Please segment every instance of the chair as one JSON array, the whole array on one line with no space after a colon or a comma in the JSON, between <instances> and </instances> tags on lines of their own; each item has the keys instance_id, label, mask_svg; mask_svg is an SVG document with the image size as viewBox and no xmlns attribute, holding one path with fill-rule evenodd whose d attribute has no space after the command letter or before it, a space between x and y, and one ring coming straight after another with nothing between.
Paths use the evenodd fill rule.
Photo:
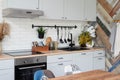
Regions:
<instances>
[{"instance_id":1,"label":"chair","mask_svg":"<svg viewBox=\"0 0 120 80\"><path fill-rule=\"evenodd\" d=\"M44 75L48 77L49 78L55 78L55 76L52 71L48 70L42 70L44 71Z\"/></svg>"},{"instance_id":2,"label":"chair","mask_svg":"<svg viewBox=\"0 0 120 80\"><path fill-rule=\"evenodd\" d=\"M34 80L40 80L44 74L43 70L39 70L35 72L34 75Z\"/></svg>"},{"instance_id":3,"label":"chair","mask_svg":"<svg viewBox=\"0 0 120 80\"><path fill-rule=\"evenodd\" d=\"M34 75L34 80L40 80L44 77L46 76L48 78L55 78L54 74L49 70L39 70L35 72Z\"/></svg>"}]
</instances>

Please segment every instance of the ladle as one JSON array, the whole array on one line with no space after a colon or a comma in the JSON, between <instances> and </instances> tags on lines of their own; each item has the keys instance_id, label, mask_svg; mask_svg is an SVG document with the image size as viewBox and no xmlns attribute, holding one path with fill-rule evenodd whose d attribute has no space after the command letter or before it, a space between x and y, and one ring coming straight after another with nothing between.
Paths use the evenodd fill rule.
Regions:
<instances>
[{"instance_id":1,"label":"ladle","mask_svg":"<svg viewBox=\"0 0 120 80\"><path fill-rule=\"evenodd\" d=\"M69 37L70 31L69 27L68 29L68 37L67 41L70 42L71 40Z\"/></svg>"},{"instance_id":2,"label":"ladle","mask_svg":"<svg viewBox=\"0 0 120 80\"><path fill-rule=\"evenodd\" d=\"M60 43L64 43L64 41L62 39L63 34L62 27L61 28L61 34Z\"/></svg>"},{"instance_id":3,"label":"ladle","mask_svg":"<svg viewBox=\"0 0 120 80\"><path fill-rule=\"evenodd\" d=\"M67 43L66 36L66 27L65 29L65 33L64 42Z\"/></svg>"}]
</instances>

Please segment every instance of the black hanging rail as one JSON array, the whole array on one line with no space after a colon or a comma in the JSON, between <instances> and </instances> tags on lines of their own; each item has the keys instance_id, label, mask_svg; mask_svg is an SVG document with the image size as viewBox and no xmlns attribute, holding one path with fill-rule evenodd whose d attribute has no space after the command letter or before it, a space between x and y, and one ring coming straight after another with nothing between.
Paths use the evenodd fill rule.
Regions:
<instances>
[{"instance_id":1,"label":"black hanging rail","mask_svg":"<svg viewBox=\"0 0 120 80\"><path fill-rule=\"evenodd\" d=\"M34 24L32 24L32 28L37 27L54 27L55 29L60 27L61 28L77 28L76 24L75 26L55 26L57 25L51 26L41 26L43 25L39 26L35 26Z\"/></svg>"}]
</instances>

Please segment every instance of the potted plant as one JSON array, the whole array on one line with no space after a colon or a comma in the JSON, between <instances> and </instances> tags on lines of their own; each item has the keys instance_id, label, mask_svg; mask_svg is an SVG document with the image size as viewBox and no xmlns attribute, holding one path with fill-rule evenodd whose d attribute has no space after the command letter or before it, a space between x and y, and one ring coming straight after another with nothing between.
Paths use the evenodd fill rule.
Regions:
<instances>
[{"instance_id":1,"label":"potted plant","mask_svg":"<svg viewBox=\"0 0 120 80\"><path fill-rule=\"evenodd\" d=\"M94 41L92 40L96 37L95 32L95 28L92 26L87 27L85 29L85 26L81 34L79 35L78 40L78 41L80 45L80 47L93 47L94 45Z\"/></svg>"},{"instance_id":2,"label":"potted plant","mask_svg":"<svg viewBox=\"0 0 120 80\"><path fill-rule=\"evenodd\" d=\"M84 31L86 32L83 32L79 35L78 40L81 47L86 47L86 44L91 44L92 42L92 37L91 37L89 32L88 31Z\"/></svg>"},{"instance_id":3,"label":"potted plant","mask_svg":"<svg viewBox=\"0 0 120 80\"><path fill-rule=\"evenodd\" d=\"M44 35L45 33L47 31L42 28L44 27L39 27L37 30L38 34L38 38L42 39L43 37L44 39Z\"/></svg>"}]
</instances>

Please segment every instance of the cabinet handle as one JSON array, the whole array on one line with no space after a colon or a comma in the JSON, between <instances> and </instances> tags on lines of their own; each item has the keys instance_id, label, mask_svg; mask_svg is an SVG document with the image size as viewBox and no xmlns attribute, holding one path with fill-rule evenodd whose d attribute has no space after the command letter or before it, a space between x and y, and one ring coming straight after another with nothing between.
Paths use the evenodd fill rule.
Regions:
<instances>
[{"instance_id":1,"label":"cabinet handle","mask_svg":"<svg viewBox=\"0 0 120 80\"><path fill-rule=\"evenodd\" d=\"M67 17L64 18L67 19Z\"/></svg>"},{"instance_id":2,"label":"cabinet handle","mask_svg":"<svg viewBox=\"0 0 120 80\"><path fill-rule=\"evenodd\" d=\"M61 64L57 64L59 65L63 65L63 63L59 63Z\"/></svg>"},{"instance_id":3,"label":"cabinet handle","mask_svg":"<svg viewBox=\"0 0 120 80\"><path fill-rule=\"evenodd\" d=\"M98 60L102 60L102 58L98 58Z\"/></svg>"},{"instance_id":4,"label":"cabinet handle","mask_svg":"<svg viewBox=\"0 0 120 80\"><path fill-rule=\"evenodd\" d=\"M59 59L63 59L63 57L59 57L61 58L57 58Z\"/></svg>"},{"instance_id":5,"label":"cabinet handle","mask_svg":"<svg viewBox=\"0 0 120 80\"><path fill-rule=\"evenodd\" d=\"M64 17L60 17L63 19L64 19Z\"/></svg>"},{"instance_id":6,"label":"cabinet handle","mask_svg":"<svg viewBox=\"0 0 120 80\"><path fill-rule=\"evenodd\" d=\"M99 53L97 54L101 54L103 53Z\"/></svg>"},{"instance_id":7,"label":"cabinet handle","mask_svg":"<svg viewBox=\"0 0 120 80\"><path fill-rule=\"evenodd\" d=\"M86 55L86 53L81 53L81 55Z\"/></svg>"},{"instance_id":8,"label":"cabinet handle","mask_svg":"<svg viewBox=\"0 0 120 80\"><path fill-rule=\"evenodd\" d=\"M35 8L38 9L40 8Z\"/></svg>"}]
</instances>

